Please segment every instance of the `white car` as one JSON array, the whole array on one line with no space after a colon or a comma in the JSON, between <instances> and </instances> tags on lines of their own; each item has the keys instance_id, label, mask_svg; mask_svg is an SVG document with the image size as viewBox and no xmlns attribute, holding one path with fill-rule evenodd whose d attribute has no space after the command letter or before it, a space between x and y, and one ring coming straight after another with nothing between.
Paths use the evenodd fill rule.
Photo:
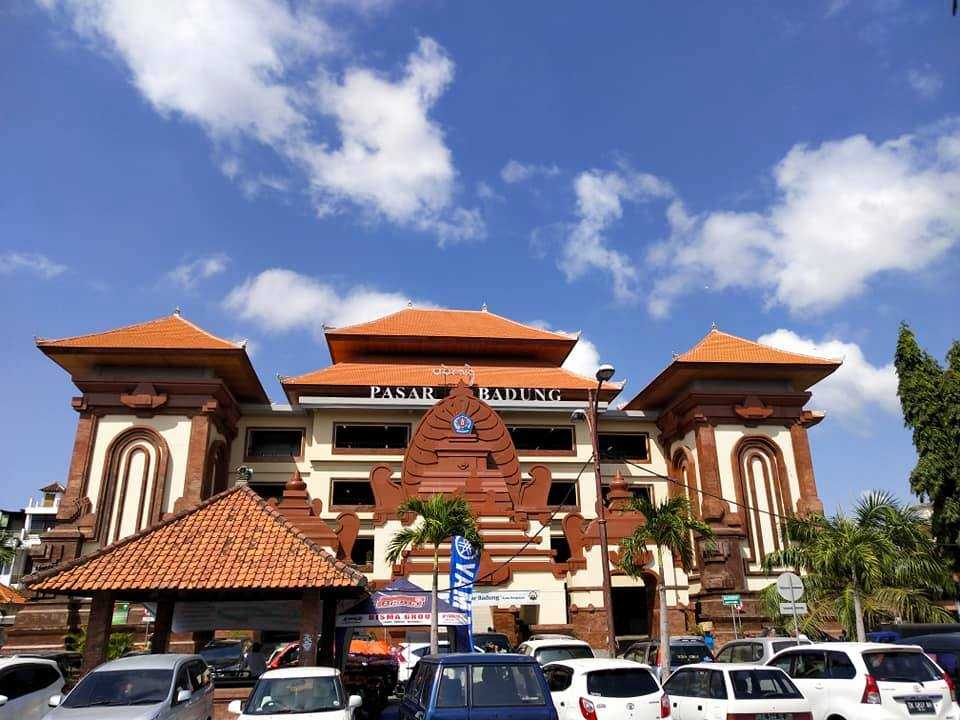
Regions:
<instances>
[{"instance_id":1,"label":"white car","mask_svg":"<svg viewBox=\"0 0 960 720\"><path fill-rule=\"evenodd\" d=\"M960 717L952 679L916 646L893 645L870 643L820 643L781 651L767 665L778 667L787 673L811 703L814 720L903 720L914 717L918 720L956 720Z\"/></svg>"},{"instance_id":2,"label":"white car","mask_svg":"<svg viewBox=\"0 0 960 720\"><path fill-rule=\"evenodd\" d=\"M547 663L543 668L559 720L656 720L670 716L669 699L660 686L649 666L625 660L589 658Z\"/></svg>"},{"instance_id":3,"label":"white car","mask_svg":"<svg viewBox=\"0 0 960 720\"><path fill-rule=\"evenodd\" d=\"M238 720L279 720L294 716L299 720L352 720L356 708L360 707L362 700L359 695L345 696L338 669L326 667L290 667L268 671L259 677L246 702L235 700L228 705L228 712L239 716Z\"/></svg>"},{"instance_id":4,"label":"white car","mask_svg":"<svg viewBox=\"0 0 960 720\"><path fill-rule=\"evenodd\" d=\"M62 692L64 680L55 661L35 658L12 657L0 659L0 720L40 720L48 710L48 701L50 696Z\"/></svg>"},{"instance_id":5,"label":"white car","mask_svg":"<svg viewBox=\"0 0 960 720\"><path fill-rule=\"evenodd\" d=\"M663 687L669 697L671 720L722 720L726 718L749 718L759 720L811 720L811 704L780 668L750 664L733 664L701 663L681 667L672 674Z\"/></svg>"},{"instance_id":6,"label":"white car","mask_svg":"<svg viewBox=\"0 0 960 720\"><path fill-rule=\"evenodd\" d=\"M551 662L596 657L590 645L583 641L571 638L558 637L554 639L532 640L525 641L518 646L517 653L533 656L541 666Z\"/></svg>"},{"instance_id":7,"label":"white car","mask_svg":"<svg viewBox=\"0 0 960 720\"><path fill-rule=\"evenodd\" d=\"M413 670L420 659L430 654L430 643L407 643L399 643L397 657L399 665L398 670L398 685L402 687L406 684L412 675ZM452 651L448 641L439 641L438 646L438 654L448 654ZM474 652L484 652L480 647L474 647Z\"/></svg>"}]
</instances>

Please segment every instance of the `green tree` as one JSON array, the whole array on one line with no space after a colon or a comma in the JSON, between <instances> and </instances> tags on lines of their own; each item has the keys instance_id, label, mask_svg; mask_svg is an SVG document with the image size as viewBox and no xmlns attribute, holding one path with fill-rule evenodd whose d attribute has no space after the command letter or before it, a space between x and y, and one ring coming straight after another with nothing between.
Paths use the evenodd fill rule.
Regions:
<instances>
[{"instance_id":1,"label":"green tree","mask_svg":"<svg viewBox=\"0 0 960 720\"><path fill-rule=\"evenodd\" d=\"M804 620L801 629L817 631L832 620L838 621L848 634L861 642L866 641L866 626L893 619L918 622L950 622L950 614L934 602L952 588L949 564L940 554L926 522L916 507L905 506L888 493L876 491L861 497L850 516L840 513L829 517L814 515L807 518L789 518L786 526L787 546L766 556L764 565L767 572L779 567L790 567L805 571L805 599L811 612ZM769 604L774 590L768 589L764 594Z\"/></svg>"},{"instance_id":2,"label":"green tree","mask_svg":"<svg viewBox=\"0 0 960 720\"><path fill-rule=\"evenodd\" d=\"M680 558L684 568L689 568L693 561L693 546L690 533L694 532L711 542L715 536L709 525L693 517L688 499L683 495L676 496L656 505L647 495L632 499L629 508L644 514L644 519L629 537L624 538L620 544L620 569L633 578L639 578L642 573L647 544L655 545L658 567L662 576L658 584L659 602L659 635L664 677L670 673L670 647L664 555L665 551ZM677 586L675 568L673 585Z\"/></svg>"},{"instance_id":3,"label":"green tree","mask_svg":"<svg viewBox=\"0 0 960 720\"><path fill-rule=\"evenodd\" d=\"M133 635L129 633L111 633L108 643L107 652L107 660L113 660L121 657L127 653L135 649L136 645L133 639ZM86 631L67 636L66 647L70 650L81 653L84 652L86 640Z\"/></svg>"},{"instance_id":4,"label":"green tree","mask_svg":"<svg viewBox=\"0 0 960 720\"><path fill-rule=\"evenodd\" d=\"M932 531L956 569L960 567L960 342L953 342L948 353L946 370L919 346L911 329L903 323L900 328L894 363L898 374L898 392L906 425L911 429L918 460L910 476L911 489L923 500L932 504Z\"/></svg>"},{"instance_id":5,"label":"green tree","mask_svg":"<svg viewBox=\"0 0 960 720\"><path fill-rule=\"evenodd\" d=\"M0 567L13 561L19 541L17 537L9 533L4 529L0 529Z\"/></svg>"},{"instance_id":6,"label":"green tree","mask_svg":"<svg viewBox=\"0 0 960 720\"><path fill-rule=\"evenodd\" d=\"M438 650L438 594L439 546L457 535L465 537L479 553L483 545L475 519L466 500L460 496L447 497L438 493L425 500L418 497L407 498L398 508L399 513L415 513L423 519L415 526L401 529L394 534L388 546L387 559L392 563L397 563L406 549L428 546L433 548L432 589L432 611L430 633L431 654L436 654Z\"/></svg>"}]
</instances>

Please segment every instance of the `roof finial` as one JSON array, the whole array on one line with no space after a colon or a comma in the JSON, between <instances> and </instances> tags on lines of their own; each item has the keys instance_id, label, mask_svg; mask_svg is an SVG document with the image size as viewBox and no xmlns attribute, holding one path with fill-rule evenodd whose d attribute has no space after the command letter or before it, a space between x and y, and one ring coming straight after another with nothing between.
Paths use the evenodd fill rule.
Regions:
<instances>
[{"instance_id":1,"label":"roof finial","mask_svg":"<svg viewBox=\"0 0 960 720\"><path fill-rule=\"evenodd\" d=\"M718 330L718 326L716 322L714 321L712 322L711 323L711 330Z\"/></svg>"},{"instance_id":2,"label":"roof finial","mask_svg":"<svg viewBox=\"0 0 960 720\"><path fill-rule=\"evenodd\" d=\"M680 356L675 350L671 355L673 360L677 360Z\"/></svg>"},{"instance_id":3,"label":"roof finial","mask_svg":"<svg viewBox=\"0 0 960 720\"><path fill-rule=\"evenodd\" d=\"M481 312L486 312L488 311L488 307L486 302L483 302L481 306Z\"/></svg>"},{"instance_id":4,"label":"roof finial","mask_svg":"<svg viewBox=\"0 0 960 720\"><path fill-rule=\"evenodd\" d=\"M182 313L181 308L178 304L174 309L173 314L178 317L180 317Z\"/></svg>"},{"instance_id":5,"label":"roof finial","mask_svg":"<svg viewBox=\"0 0 960 720\"><path fill-rule=\"evenodd\" d=\"M408 300L407 303L407 308L413 308L413 305L412 300Z\"/></svg>"}]
</instances>

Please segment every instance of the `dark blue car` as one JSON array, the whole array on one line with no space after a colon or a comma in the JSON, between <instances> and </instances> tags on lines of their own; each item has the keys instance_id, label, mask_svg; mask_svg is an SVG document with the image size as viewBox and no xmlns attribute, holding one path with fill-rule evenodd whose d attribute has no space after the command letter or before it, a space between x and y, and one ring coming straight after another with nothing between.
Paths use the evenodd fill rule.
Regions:
<instances>
[{"instance_id":1,"label":"dark blue car","mask_svg":"<svg viewBox=\"0 0 960 720\"><path fill-rule=\"evenodd\" d=\"M463 653L438 656L427 656L420 660L409 682L400 707L400 720L515 720L558 720L548 687L539 664L532 657L514 654Z\"/></svg>"}]
</instances>

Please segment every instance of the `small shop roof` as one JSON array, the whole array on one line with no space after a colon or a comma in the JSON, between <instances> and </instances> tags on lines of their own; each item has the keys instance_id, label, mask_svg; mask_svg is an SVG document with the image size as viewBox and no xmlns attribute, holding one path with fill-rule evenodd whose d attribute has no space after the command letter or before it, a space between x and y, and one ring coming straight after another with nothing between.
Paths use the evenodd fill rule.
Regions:
<instances>
[{"instance_id":1,"label":"small shop roof","mask_svg":"<svg viewBox=\"0 0 960 720\"><path fill-rule=\"evenodd\" d=\"M192 508L84 557L25 578L24 583L33 591L81 595L99 591L156 593L207 591L313 589L357 589L365 587L366 579L363 574L340 561L314 543L286 518L245 485L238 485Z\"/></svg>"}]
</instances>

